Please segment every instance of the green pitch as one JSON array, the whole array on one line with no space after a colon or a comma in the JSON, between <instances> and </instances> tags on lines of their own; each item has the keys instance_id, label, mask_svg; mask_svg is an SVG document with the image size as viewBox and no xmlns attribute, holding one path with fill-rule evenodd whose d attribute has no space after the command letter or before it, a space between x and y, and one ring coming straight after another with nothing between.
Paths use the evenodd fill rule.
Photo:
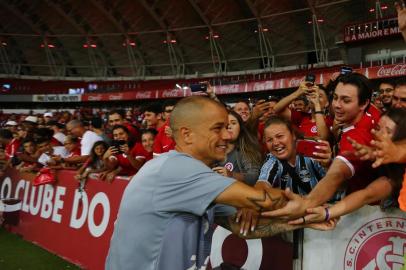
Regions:
<instances>
[{"instance_id":1,"label":"green pitch","mask_svg":"<svg viewBox=\"0 0 406 270\"><path fill-rule=\"evenodd\" d=\"M80 268L41 248L35 245L25 241L19 236L12 234L0 227L0 269L3 270L76 270Z\"/></svg>"}]
</instances>

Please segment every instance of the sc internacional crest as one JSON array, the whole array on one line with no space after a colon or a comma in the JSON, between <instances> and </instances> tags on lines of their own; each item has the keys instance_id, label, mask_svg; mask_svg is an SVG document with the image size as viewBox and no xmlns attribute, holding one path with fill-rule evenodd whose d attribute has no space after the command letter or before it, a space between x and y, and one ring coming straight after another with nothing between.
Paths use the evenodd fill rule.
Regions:
<instances>
[{"instance_id":1,"label":"sc internacional crest","mask_svg":"<svg viewBox=\"0 0 406 270\"><path fill-rule=\"evenodd\" d=\"M390 217L385 217L373 220L365 224L354 233L347 246L344 259L344 270L401 270L406 269L405 265L406 247L406 218Z\"/></svg>"}]
</instances>

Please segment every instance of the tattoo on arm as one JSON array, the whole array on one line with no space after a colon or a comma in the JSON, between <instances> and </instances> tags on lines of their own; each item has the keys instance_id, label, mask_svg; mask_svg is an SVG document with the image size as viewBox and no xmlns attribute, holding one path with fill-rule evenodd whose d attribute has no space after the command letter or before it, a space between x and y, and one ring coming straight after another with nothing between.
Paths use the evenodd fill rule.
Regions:
<instances>
[{"instance_id":1,"label":"tattoo on arm","mask_svg":"<svg viewBox=\"0 0 406 270\"><path fill-rule=\"evenodd\" d=\"M263 197L259 199L260 198L255 198L247 197L247 199L257 207L256 210L260 212L261 212L264 207L265 206L266 206L267 199L269 199L271 203L270 207L272 208L268 210L272 210L279 206L280 207L281 207L285 204L286 200L283 196L275 197L272 196L269 191L264 189L263 192Z\"/></svg>"}]
</instances>

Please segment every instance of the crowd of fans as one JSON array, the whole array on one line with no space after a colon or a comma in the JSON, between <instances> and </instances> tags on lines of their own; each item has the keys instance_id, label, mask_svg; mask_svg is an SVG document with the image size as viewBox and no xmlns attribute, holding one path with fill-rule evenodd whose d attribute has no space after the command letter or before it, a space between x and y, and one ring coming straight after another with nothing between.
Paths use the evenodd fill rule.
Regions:
<instances>
[{"instance_id":1,"label":"crowd of fans","mask_svg":"<svg viewBox=\"0 0 406 270\"><path fill-rule=\"evenodd\" d=\"M231 137L226 146L227 156L223 163L213 164L213 170L253 186L268 184L282 189L289 188L295 193L303 195L322 192L314 206L333 200L340 200L346 194L368 192L360 196L347 196L344 200L358 199L356 206L382 201L382 205L397 205L397 197L401 188L404 170L403 162L383 166L377 171L371 167L373 163L379 162L380 140L387 138L402 144L406 113L406 82L403 78L397 82L385 80L375 87L361 74L334 75L328 85L318 85L303 81L295 92L283 98L272 96L267 100L257 100L253 107L247 100L240 100L230 107L228 129ZM107 113L102 112L74 114L67 112L46 112L42 115L12 116L2 123L3 127L0 131L0 144L1 175L9 167L14 167L21 172L37 173L42 168L75 170L77 180L85 180L93 173L97 179L112 182L116 176L132 176L150 159L175 148L170 122L170 114L176 104L176 100L166 100L163 104L151 103L143 107L140 112L112 110ZM324 212L317 208L313 208L313 215L308 218L317 221ZM220 102L213 92L213 88L208 86L207 96ZM304 144L304 149L297 148L298 143ZM340 208L339 214L349 212Z\"/></svg>"},{"instance_id":2,"label":"crowd of fans","mask_svg":"<svg viewBox=\"0 0 406 270\"><path fill-rule=\"evenodd\" d=\"M141 122L137 121L138 113L133 111L113 110L106 113L99 111L92 113L84 111L75 115L67 111L61 112L46 112L40 115L10 115L1 123L0 136L0 153L1 175L9 167L14 167L21 172L37 172L44 167L52 169L71 169L77 171L76 179L86 179L90 173L98 173L98 178L103 180L112 181L116 175L131 176L135 174L147 160L153 159L153 150L156 155L175 148L172 140L167 135L169 117L175 103L173 100L168 100L162 105L155 103L149 104L142 109L143 118Z\"/></svg>"}]
</instances>

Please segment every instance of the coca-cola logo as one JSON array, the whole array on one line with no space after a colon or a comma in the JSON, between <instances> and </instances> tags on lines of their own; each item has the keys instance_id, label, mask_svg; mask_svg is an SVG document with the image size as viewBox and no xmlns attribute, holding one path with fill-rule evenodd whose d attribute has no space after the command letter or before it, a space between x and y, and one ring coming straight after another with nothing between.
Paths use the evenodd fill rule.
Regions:
<instances>
[{"instance_id":1,"label":"coca-cola logo","mask_svg":"<svg viewBox=\"0 0 406 270\"><path fill-rule=\"evenodd\" d=\"M239 91L239 85L237 84L233 84L235 85L230 85L222 86L219 88L219 92L223 94L230 93L238 93Z\"/></svg>"},{"instance_id":2,"label":"coca-cola logo","mask_svg":"<svg viewBox=\"0 0 406 270\"><path fill-rule=\"evenodd\" d=\"M406 75L406 65L402 64L401 64L390 67L384 67L384 66L378 69L377 76L380 77L385 77L398 76L402 76Z\"/></svg>"},{"instance_id":3,"label":"coca-cola logo","mask_svg":"<svg viewBox=\"0 0 406 270\"><path fill-rule=\"evenodd\" d=\"M404 265L403 257L406 249L406 219L393 217L389 217L385 218L379 218L369 222L361 227L352 237L347 246L344 261L344 270L359 270L372 269L381 270L386 269L390 270L399 269L403 269Z\"/></svg>"},{"instance_id":4,"label":"coca-cola logo","mask_svg":"<svg viewBox=\"0 0 406 270\"><path fill-rule=\"evenodd\" d=\"M304 77L297 78L296 76L296 78L292 78L289 82L289 87L297 87L301 84L299 83L304 80Z\"/></svg>"},{"instance_id":5,"label":"coca-cola logo","mask_svg":"<svg viewBox=\"0 0 406 270\"><path fill-rule=\"evenodd\" d=\"M91 101L98 101L102 100L102 96L100 95L90 95L92 96L88 96L88 100Z\"/></svg>"},{"instance_id":6,"label":"coca-cola logo","mask_svg":"<svg viewBox=\"0 0 406 270\"><path fill-rule=\"evenodd\" d=\"M136 98L139 99L148 99L152 97L152 92L150 91L143 91L141 92L137 92L136 94Z\"/></svg>"},{"instance_id":7,"label":"coca-cola logo","mask_svg":"<svg viewBox=\"0 0 406 270\"><path fill-rule=\"evenodd\" d=\"M121 94L117 94L119 95L109 95L108 99L111 100L122 100L123 99L123 95Z\"/></svg>"},{"instance_id":8,"label":"coca-cola logo","mask_svg":"<svg viewBox=\"0 0 406 270\"><path fill-rule=\"evenodd\" d=\"M264 81L266 82L262 82L254 83L253 90L254 91L269 90L274 88L274 82L272 81Z\"/></svg>"},{"instance_id":9,"label":"coca-cola logo","mask_svg":"<svg viewBox=\"0 0 406 270\"><path fill-rule=\"evenodd\" d=\"M162 97L179 97L183 95L183 93L176 89L171 89L173 90L164 90L162 93Z\"/></svg>"}]
</instances>

